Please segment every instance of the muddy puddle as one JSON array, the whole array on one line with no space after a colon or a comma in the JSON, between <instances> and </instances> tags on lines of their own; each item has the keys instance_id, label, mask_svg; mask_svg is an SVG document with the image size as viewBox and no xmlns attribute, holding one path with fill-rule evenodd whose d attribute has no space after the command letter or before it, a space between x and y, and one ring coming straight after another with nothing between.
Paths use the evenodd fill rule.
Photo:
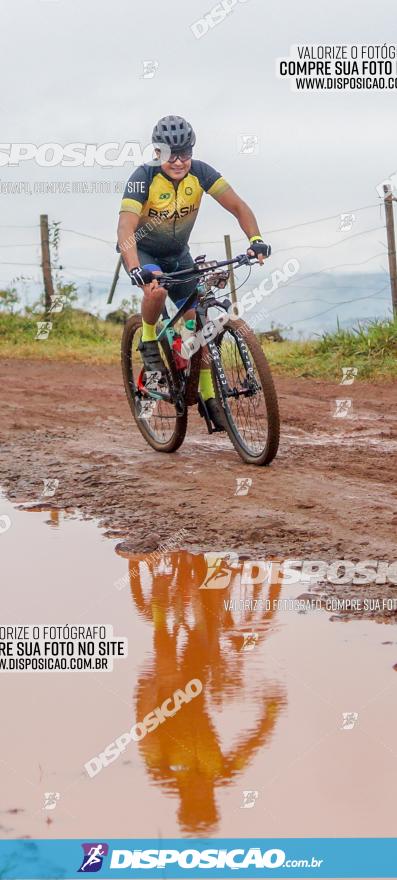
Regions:
<instances>
[{"instance_id":1,"label":"muddy puddle","mask_svg":"<svg viewBox=\"0 0 397 880\"><path fill-rule=\"evenodd\" d=\"M0 759L0 833L2 837L81 837L93 838L208 836L228 837L305 836L394 836L395 828L397 685L397 637L395 627L358 618L346 623L333 620L327 610L299 611L295 601L300 591L294 586L242 584L242 564L232 555L222 559L222 553L195 555L177 550L157 551L142 558L125 553L115 541L103 536L95 523L62 512L17 510L3 499L0 504L2 577L1 624L113 625L114 636L128 638L128 657L115 659L112 671L0 673L2 716L2 749Z\"/></svg>"}]
</instances>

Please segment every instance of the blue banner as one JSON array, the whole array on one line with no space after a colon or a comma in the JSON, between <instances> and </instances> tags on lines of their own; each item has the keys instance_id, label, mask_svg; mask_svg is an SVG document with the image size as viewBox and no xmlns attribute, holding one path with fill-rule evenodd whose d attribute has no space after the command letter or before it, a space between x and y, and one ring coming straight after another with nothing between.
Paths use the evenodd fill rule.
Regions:
<instances>
[{"instance_id":1,"label":"blue banner","mask_svg":"<svg viewBox=\"0 0 397 880\"><path fill-rule=\"evenodd\" d=\"M269 877L312 878L397 878L397 838L298 838L245 839L186 839L44 840L28 840L0 841L0 877L4 880L41 880L63 878L67 880L80 880L85 875L99 874L101 880L118 877L171 879L208 877L231 878L265 878Z\"/></svg>"}]
</instances>

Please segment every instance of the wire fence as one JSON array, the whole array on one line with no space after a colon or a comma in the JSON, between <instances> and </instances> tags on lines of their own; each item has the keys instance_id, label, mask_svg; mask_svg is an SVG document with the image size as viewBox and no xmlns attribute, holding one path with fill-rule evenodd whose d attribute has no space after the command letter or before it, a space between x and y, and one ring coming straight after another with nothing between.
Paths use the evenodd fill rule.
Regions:
<instances>
[{"instance_id":1,"label":"wire fence","mask_svg":"<svg viewBox=\"0 0 397 880\"><path fill-rule=\"evenodd\" d=\"M292 326L310 321L351 304L373 300L380 306L383 315L387 309L386 302L391 304L389 282L379 287L379 275L387 275L388 270L385 265L374 263L387 257L386 231L385 222L373 223L367 228L351 232L357 221L356 215L376 211L383 208L382 200L372 204L356 207L351 210L303 221L295 224L268 230L265 237L272 241L272 258L298 255L300 267L299 273L286 284L278 288L269 301L271 307L266 309L266 319L292 307L302 308L311 302L328 306L310 315L305 314L287 322ZM73 261L60 259L59 266L53 267L77 284L78 292L82 297L81 285L85 283L110 287L114 275L116 260L116 241L83 231L61 226L61 245L63 249L66 237L65 253L74 254L73 239L88 240L106 247L107 267L79 265ZM14 269L20 269L24 278L35 284L41 283L40 273L36 279L31 277L32 272L41 273L40 234L35 241L0 243L0 273L6 275L10 266L12 278L0 280L1 286L13 284L18 274ZM321 230L320 224L332 222L339 222L340 238L336 238L334 229L333 240L320 244L308 242L302 243L294 239L294 243L286 247L282 240L277 248L277 237L315 226L317 236ZM353 277L360 273L360 266L366 271L372 261L375 288L361 284L357 292L368 290L366 295L331 301L315 295L331 292L335 295L344 290L352 290L358 284L338 284L338 275L349 272ZM301 270L313 251L317 257L323 252L334 251L338 253L343 248L347 259L328 263L319 268L302 274ZM207 246L224 246L224 239L193 240L189 244L192 251L199 253ZM351 261L347 257L350 250L362 241L366 250L375 250L369 256ZM40 223L25 226L0 224L0 230L40 230ZM120 276L117 286L123 294L131 288L129 278ZM296 288L304 288L308 295L299 299L288 299L288 295ZM233 247L246 243L246 238L231 238ZM36 249L32 261L26 258L25 249ZM16 259L19 249L21 253L22 260ZM280 301L273 305L274 295ZM312 283L313 278L319 280L317 285ZM271 268L276 264L272 259ZM241 287L246 287L244 280Z\"/></svg>"}]
</instances>

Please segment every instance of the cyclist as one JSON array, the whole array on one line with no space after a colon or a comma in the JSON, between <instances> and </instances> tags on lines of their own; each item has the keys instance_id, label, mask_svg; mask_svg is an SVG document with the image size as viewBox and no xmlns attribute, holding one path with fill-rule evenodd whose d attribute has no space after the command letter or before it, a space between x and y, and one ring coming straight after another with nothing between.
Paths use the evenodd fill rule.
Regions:
<instances>
[{"instance_id":1,"label":"cyclist","mask_svg":"<svg viewBox=\"0 0 397 880\"><path fill-rule=\"evenodd\" d=\"M197 216L203 192L207 193L235 216L249 241L248 254L257 257L261 265L272 249L264 243L252 210L237 194L218 171L204 162L192 158L196 137L191 124L180 116L170 115L160 119L153 129L152 139L156 159L154 164L143 164L134 171L127 182L121 205L118 229L118 249L121 253L124 265L133 283L143 288L142 308L142 338L139 346L146 371L165 371L156 338L156 323L163 310L167 291L154 280L154 270L169 272L189 268L194 265L188 245L189 238ZM203 357L204 365L200 372L199 390L215 428L223 431L223 421L216 402L211 373ZM192 281L175 283L167 293L178 308L194 290L197 282ZM194 309L184 314L185 324L189 330L194 330Z\"/></svg>"}]
</instances>

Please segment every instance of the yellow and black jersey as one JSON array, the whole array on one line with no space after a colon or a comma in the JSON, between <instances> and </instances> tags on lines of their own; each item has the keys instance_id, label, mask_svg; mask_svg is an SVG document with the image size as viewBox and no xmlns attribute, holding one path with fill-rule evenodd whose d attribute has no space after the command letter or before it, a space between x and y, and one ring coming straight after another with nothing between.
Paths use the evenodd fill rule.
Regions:
<instances>
[{"instance_id":1,"label":"yellow and black jersey","mask_svg":"<svg viewBox=\"0 0 397 880\"><path fill-rule=\"evenodd\" d=\"M127 182L122 201L120 211L132 212L139 215L138 227L135 234L138 246L155 255L180 254L187 244L197 216L203 192L207 193L216 198L230 186L219 172L206 163L192 159L190 170L182 180L174 181L164 173L161 167L145 164L136 169Z\"/></svg>"}]
</instances>

